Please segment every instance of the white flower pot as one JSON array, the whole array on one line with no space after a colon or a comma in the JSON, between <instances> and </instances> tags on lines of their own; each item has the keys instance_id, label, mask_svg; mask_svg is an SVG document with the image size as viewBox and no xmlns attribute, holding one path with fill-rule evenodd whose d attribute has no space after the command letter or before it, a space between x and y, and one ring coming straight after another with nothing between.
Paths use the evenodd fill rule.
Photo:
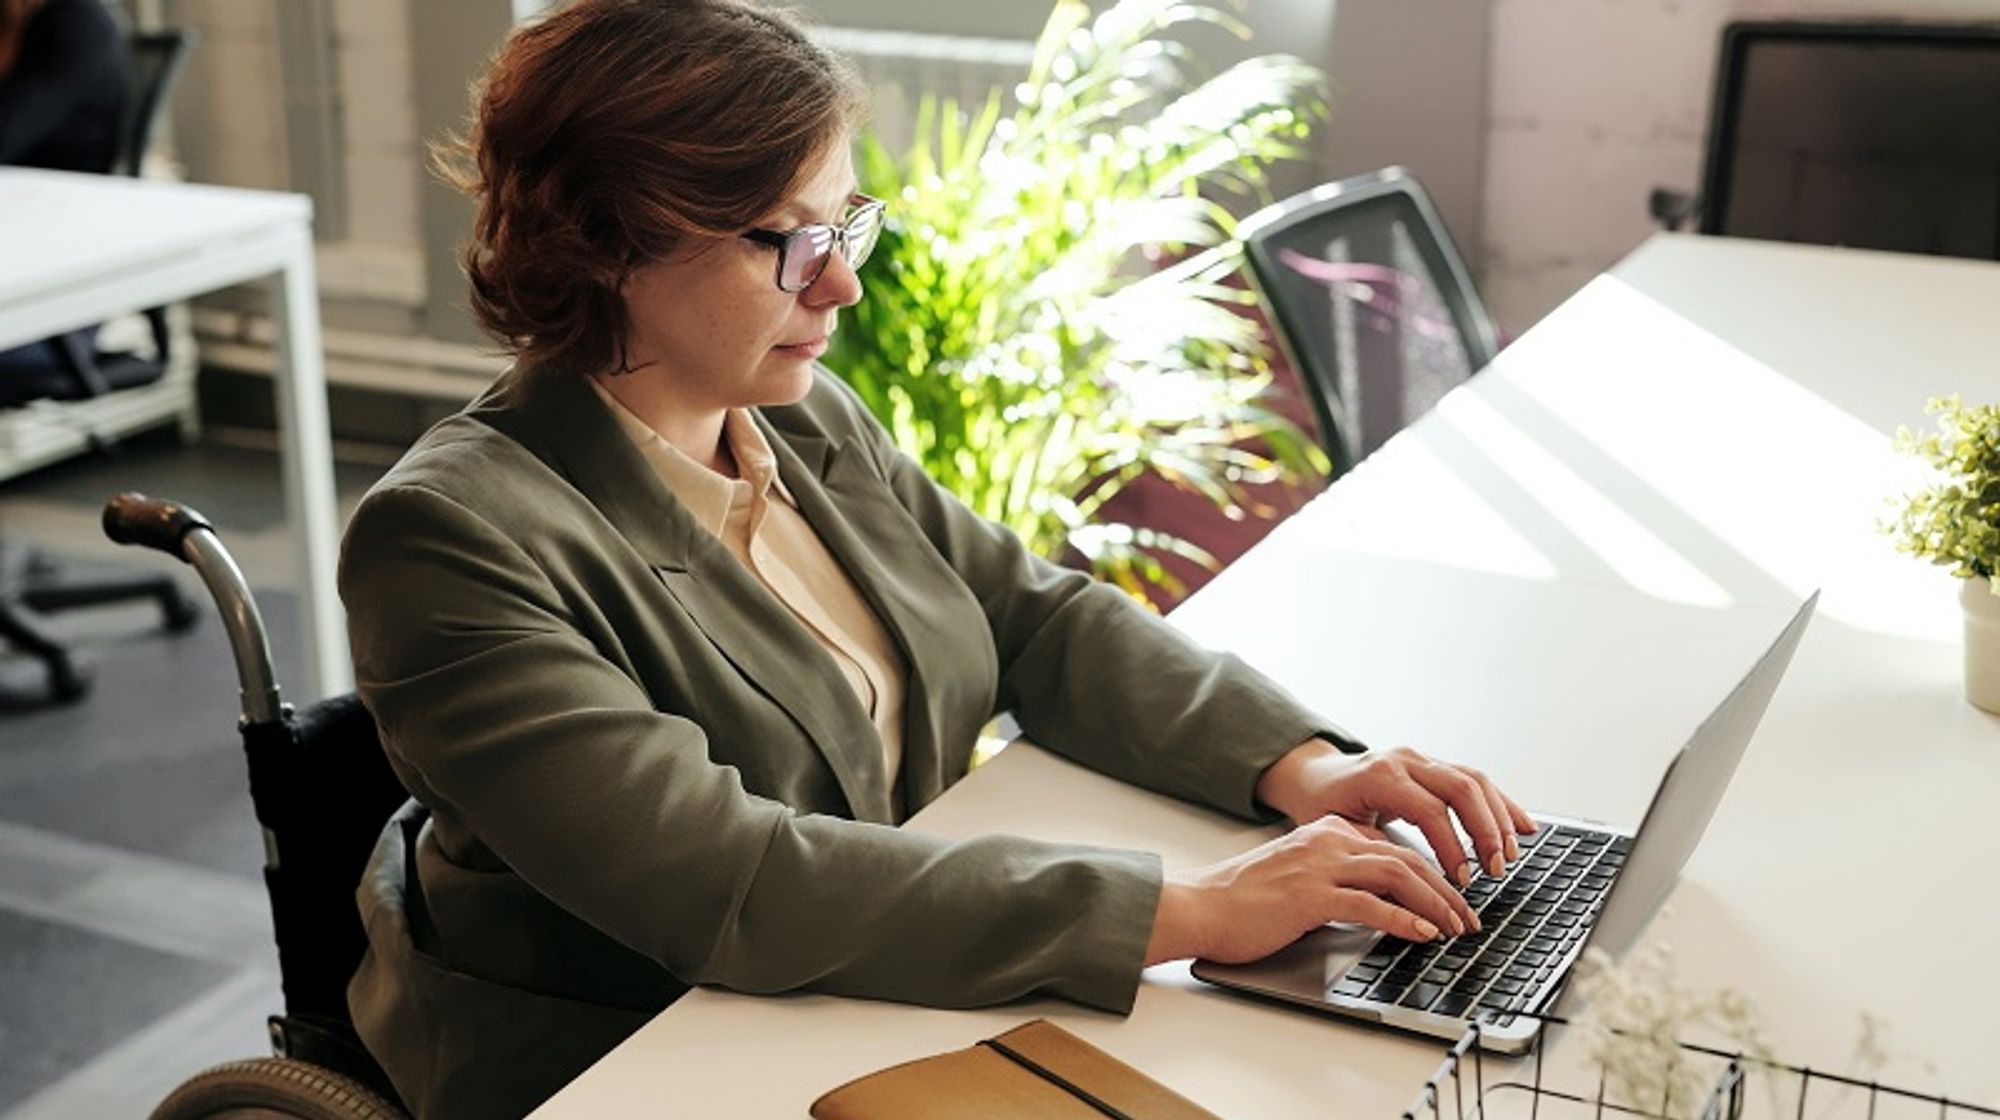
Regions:
<instances>
[{"instance_id":1,"label":"white flower pot","mask_svg":"<svg viewBox=\"0 0 2000 1120\"><path fill-rule=\"evenodd\" d=\"M1968 702L1986 711L2000 714L2000 598L1993 595L1990 581L1982 576L1964 580L1960 596L1964 617L1964 686Z\"/></svg>"}]
</instances>

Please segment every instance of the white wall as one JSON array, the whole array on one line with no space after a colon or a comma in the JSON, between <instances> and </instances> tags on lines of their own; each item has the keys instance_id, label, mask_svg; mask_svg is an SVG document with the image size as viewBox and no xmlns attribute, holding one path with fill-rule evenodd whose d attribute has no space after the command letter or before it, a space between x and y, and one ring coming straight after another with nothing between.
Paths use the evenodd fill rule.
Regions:
<instances>
[{"instance_id":1,"label":"white wall","mask_svg":"<svg viewBox=\"0 0 2000 1120\"><path fill-rule=\"evenodd\" d=\"M285 144L285 121L275 11L269 4L226 0L173 0L162 8L167 22L193 28L200 37L173 100L173 130L178 153L192 180L258 188L285 188L289 177Z\"/></svg>"},{"instance_id":2,"label":"white wall","mask_svg":"<svg viewBox=\"0 0 2000 1120\"><path fill-rule=\"evenodd\" d=\"M1477 271L1483 249L1483 206L1487 132L1486 95L1489 82L1490 12L1477 0L1319 0L1319 7L1329 15L1330 50L1310 58L1328 71L1334 86L1333 114L1317 143L1323 180L1349 177L1394 164L1409 168L1429 193L1469 265Z\"/></svg>"},{"instance_id":3,"label":"white wall","mask_svg":"<svg viewBox=\"0 0 2000 1120\"><path fill-rule=\"evenodd\" d=\"M1198 27L1190 34L1205 65L1218 69L1253 53L1292 52L1329 71L1335 83L1335 118L1320 129L1311 160L1278 169L1272 189L1280 197L1320 182L1398 162L1412 167L1430 188L1468 256L1477 261L1481 240L1487 14L1476 0L1248 0L1243 15L1256 34L1248 44ZM388 259L423 244L423 149L413 83L412 0L333 0L333 69L344 141L341 165L345 236L328 258L322 284L336 290L381 288L381 297L424 286L413 265ZM202 37L175 103L175 132L191 179L279 189L290 185L276 6L286 0L158 0L165 20L193 26ZM998 4L961 0L916 5L899 0L791 0L820 24L1033 40L1049 10L1042 1ZM394 278L378 286L369 277L387 272Z\"/></svg>"},{"instance_id":4,"label":"white wall","mask_svg":"<svg viewBox=\"0 0 2000 1120\"><path fill-rule=\"evenodd\" d=\"M2000 0L1249 0L1246 17L1259 34L1247 47L1210 36L1200 45L1217 66L1254 51L1289 51L1328 68L1336 85L1336 117L1315 143L1317 159L1280 176L1279 193L1397 161L1412 166L1437 197L1503 327L1517 334L1653 232L1645 197L1656 184L1693 189L1700 175L1716 47L1723 24L1744 17L2000 18ZM328 289L400 300L422 299L421 243L422 150L412 89L411 4L439 0L335 0L335 56L346 135L347 239L322 269ZM204 37L176 103L176 132L191 178L252 186L286 187L287 167L273 0L160 0L166 19L193 24ZM884 0L792 0L824 23L1027 39L1035 35L1047 10L1043 4Z\"/></svg>"},{"instance_id":5,"label":"white wall","mask_svg":"<svg viewBox=\"0 0 2000 1120\"><path fill-rule=\"evenodd\" d=\"M200 37L173 103L174 132L180 156L192 180L281 190L290 187L279 45L274 4L249 0L170 0L161 9L165 21L194 28ZM419 150L411 82L408 0L335 0L333 59L345 135L343 153L347 240L370 247L415 246L421 237L417 213Z\"/></svg>"},{"instance_id":6,"label":"white wall","mask_svg":"<svg viewBox=\"0 0 2000 1120\"><path fill-rule=\"evenodd\" d=\"M1972 20L2000 18L2000 0L1493 0L1485 194L1482 290L1503 328L1515 333L1525 329L1592 277L1627 253L1655 229L1646 212L1646 196L1654 185L1694 189L1701 175L1714 64L1722 27L1733 19L1863 17Z\"/></svg>"},{"instance_id":7,"label":"white wall","mask_svg":"<svg viewBox=\"0 0 2000 1120\"><path fill-rule=\"evenodd\" d=\"M349 241L375 246L409 246L421 240L418 201L423 152L417 134L407 0L335 0L335 68L344 109L346 196L349 208L347 227Z\"/></svg>"},{"instance_id":8,"label":"white wall","mask_svg":"<svg viewBox=\"0 0 2000 1120\"><path fill-rule=\"evenodd\" d=\"M1333 85L1334 116L1317 129L1308 158L1272 169L1272 196L1278 199L1326 181L1400 164L1410 167L1430 191L1466 255L1476 261L1481 242L1489 13L1479 0L1247 0L1239 14L1253 34L1248 42L1198 24L1181 30L1205 68L1216 71L1256 54L1292 53L1327 72ZM969 0L912 5L900 0L796 0L819 24L831 27L917 31L1021 40L1036 38L1049 9L1045 3L982 4ZM902 122L890 85L901 76L863 59L864 69L890 103L879 103L876 124L895 137Z\"/></svg>"}]
</instances>

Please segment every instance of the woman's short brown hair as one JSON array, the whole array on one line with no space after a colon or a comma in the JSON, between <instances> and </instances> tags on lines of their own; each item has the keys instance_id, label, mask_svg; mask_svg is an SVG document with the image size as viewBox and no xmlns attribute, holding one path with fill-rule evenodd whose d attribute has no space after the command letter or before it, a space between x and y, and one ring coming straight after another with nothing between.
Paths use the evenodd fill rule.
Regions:
<instances>
[{"instance_id":1,"label":"woman's short brown hair","mask_svg":"<svg viewBox=\"0 0 2000 1120\"><path fill-rule=\"evenodd\" d=\"M687 237L735 235L784 203L820 155L842 139L863 110L866 95L849 65L811 42L787 16L734 0L583 0L512 34L476 91L472 134L438 151L438 169L479 204L473 235L461 258L471 282L471 307L480 324L520 361L581 374L623 368L627 322L619 285L635 265L667 255Z\"/></svg>"}]
</instances>

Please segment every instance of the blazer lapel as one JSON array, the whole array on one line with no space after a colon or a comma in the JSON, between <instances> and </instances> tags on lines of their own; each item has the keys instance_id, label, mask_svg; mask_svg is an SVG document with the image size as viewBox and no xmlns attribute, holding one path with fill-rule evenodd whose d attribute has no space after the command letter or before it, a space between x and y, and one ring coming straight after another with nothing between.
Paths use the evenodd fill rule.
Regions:
<instances>
[{"instance_id":1,"label":"blazer lapel","mask_svg":"<svg viewBox=\"0 0 2000 1120\"><path fill-rule=\"evenodd\" d=\"M564 476L650 564L683 570L701 528L666 488L581 377L557 370L517 367L505 375L471 410L474 416L526 446Z\"/></svg>"},{"instance_id":2,"label":"blazer lapel","mask_svg":"<svg viewBox=\"0 0 2000 1120\"><path fill-rule=\"evenodd\" d=\"M784 708L803 729L830 766L855 818L885 824L893 821L883 759L874 728L828 654L790 611L717 541L700 550L686 569L656 568L666 588L724 656L762 693Z\"/></svg>"},{"instance_id":3,"label":"blazer lapel","mask_svg":"<svg viewBox=\"0 0 2000 1120\"><path fill-rule=\"evenodd\" d=\"M567 373L524 371L511 372L481 406L492 406L481 418L546 456L655 570L667 590L711 642L756 689L786 710L829 764L855 818L888 824L893 819L880 750L870 723L827 653L786 607L674 498L587 385Z\"/></svg>"},{"instance_id":4,"label":"blazer lapel","mask_svg":"<svg viewBox=\"0 0 2000 1120\"><path fill-rule=\"evenodd\" d=\"M904 803L911 811L931 801L948 783L943 772L945 708L949 699L938 694L940 683L928 669L966 656L949 634L942 631L932 595L939 586L925 575L945 572L942 560L931 553L866 457L866 450L850 443L831 444L820 435L779 430L762 414L757 417L778 459L780 474L803 514L874 610L900 649L909 673L905 697L901 782Z\"/></svg>"}]
</instances>

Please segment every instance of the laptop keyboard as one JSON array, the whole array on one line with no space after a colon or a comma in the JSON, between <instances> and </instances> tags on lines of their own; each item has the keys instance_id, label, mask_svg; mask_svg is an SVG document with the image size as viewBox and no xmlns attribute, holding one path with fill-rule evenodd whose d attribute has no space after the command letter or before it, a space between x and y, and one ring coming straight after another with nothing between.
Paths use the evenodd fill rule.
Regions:
<instances>
[{"instance_id":1,"label":"laptop keyboard","mask_svg":"<svg viewBox=\"0 0 2000 1120\"><path fill-rule=\"evenodd\" d=\"M1330 989L1331 994L1363 998L1452 1017L1487 1016L1500 1025L1508 1025L1584 937L1630 848L1631 839L1585 828L1544 823L1534 835L1517 837L1523 854L1502 880L1478 875L1462 892L1481 919L1482 930L1447 940L1415 943L1387 935Z\"/></svg>"}]
</instances>

